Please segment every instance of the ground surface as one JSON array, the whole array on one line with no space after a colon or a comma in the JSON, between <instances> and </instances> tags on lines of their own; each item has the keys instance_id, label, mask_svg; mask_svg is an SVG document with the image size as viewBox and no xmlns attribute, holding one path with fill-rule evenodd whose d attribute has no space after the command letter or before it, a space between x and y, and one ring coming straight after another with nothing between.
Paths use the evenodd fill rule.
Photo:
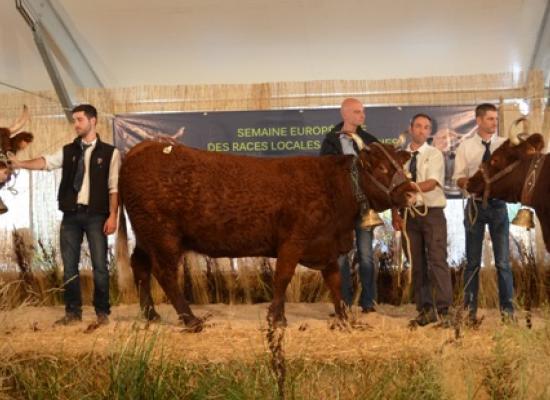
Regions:
<instances>
[{"instance_id":1,"label":"ground surface","mask_svg":"<svg viewBox=\"0 0 550 400\"><path fill-rule=\"evenodd\" d=\"M124 305L113 307L110 323L90 333L85 333L87 325L96 319L92 308L84 307L83 323L65 327L54 326L53 322L63 315L63 307L21 307L14 310L0 312L0 353L7 355L30 353L64 354L70 356L77 356L91 352L110 353L123 347L138 334L150 335L163 344L162 348L165 356L200 362L218 362L254 359L269 352L265 337L267 304L251 305L215 305L193 306L194 312L199 316L211 314L202 333L188 333L183 331L173 308L168 305L157 306L163 322L148 325L138 317L138 305ZM397 307L381 305L376 313L357 314L358 321L370 324L371 329L354 329L349 332L336 331L329 328L331 305L324 303L288 303L286 310L289 325L285 332L285 352L287 358L315 359L319 360L369 358L397 359L411 355L425 354L430 355L439 354L443 357L464 356L483 357L489 355L492 350L492 337L506 327L502 325L496 310L481 310L480 315L486 316L479 330L463 328L461 332L462 338L456 342L454 329L440 329L430 326L412 330L408 328L409 321L416 313L413 306ZM533 331L545 324L545 315L535 313L533 320ZM526 326L522 313L518 313L519 327Z\"/></svg>"}]
</instances>

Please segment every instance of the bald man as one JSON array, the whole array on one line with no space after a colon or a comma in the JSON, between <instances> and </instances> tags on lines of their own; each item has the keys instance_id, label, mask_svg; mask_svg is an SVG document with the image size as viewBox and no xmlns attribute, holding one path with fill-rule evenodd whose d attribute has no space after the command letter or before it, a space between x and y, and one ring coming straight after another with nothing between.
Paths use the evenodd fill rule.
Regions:
<instances>
[{"instance_id":1,"label":"bald man","mask_svg":"<svg viewBox=\"0 0 550 400\"><path fill-rule=\"evenodd\" d=\"M320 155L352 155L357 156L359 150L350 135L355 133L367 144L377 141L375 137L362 129L365 119L364 107L360 101L354 98L347 98L342 102L340 112L342 119L326 136L322 144ZM355 224L356 243L359 261L359 276L362 290L359 302L363 313L375 312L376 286L372 246L373 234L372 229L365 230L360 228L361 218L360 215ZM347 254L339 257L338 261L340 268L342 297L347 306L351 306L353 299L353 287L349 262Z\"/></svg>"}]
</instances>

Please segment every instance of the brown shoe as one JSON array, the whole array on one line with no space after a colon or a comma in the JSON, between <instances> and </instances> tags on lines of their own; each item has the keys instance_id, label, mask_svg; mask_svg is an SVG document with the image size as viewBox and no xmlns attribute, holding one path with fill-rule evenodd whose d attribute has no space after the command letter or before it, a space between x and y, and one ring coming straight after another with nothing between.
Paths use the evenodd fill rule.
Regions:
<instances>
[{"instance_id":1,"label":"brown shoe","mask_svg":"<svg viewBox=\"0 0 550 400\"><path fill-rule=\"evenodd\" d=\"M101 314L97 314L97 318L96 321L88 325L88 326L84 332L85 333L90 333L96 330L102 326L108 325L109 323L109 319L107 314L99 313Z\"/></svg>"},{"instance_id":2,"label":"brown shoe","mask_svg":"<svg viewBox=\"0 0 550 400\"><path fill-rule=\"evenodd\" d=\"M60 319L56 320L53 325L61 325L66 326L74 324L82 321L82 319L81 315L73 314L66 314L65 316Z\"/></svg>"},{"instance_id":3,"label":"brown shoe","mask_svg":"<svg viewBox=\"0 0 550 400\"><path fill-rule=\"evenodd\" d=\"M362 308L362 313L366 314L368 313L372 313L377 311L375 307L373 306L368 306L370 307Z\"/></svg>"},{"instance_id":4,"label":"brown shoe","mask_svg":"<svg viewBox=\"0 0 550 400\"><path fill-rule=\"evenodd\" d=\"M104 325L108 325L109 323L109 318L107 314L106 314L100 313L102 314L97 314L97 325L99 326Z\"/></svg>"}]
</instances>

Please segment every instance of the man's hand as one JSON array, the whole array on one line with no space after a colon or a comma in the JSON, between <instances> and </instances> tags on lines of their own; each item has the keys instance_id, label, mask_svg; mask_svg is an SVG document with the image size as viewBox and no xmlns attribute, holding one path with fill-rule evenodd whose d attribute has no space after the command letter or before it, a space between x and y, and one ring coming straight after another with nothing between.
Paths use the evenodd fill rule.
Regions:
<instances>
[{"instance_id":1,"label":"man's hand","mask_svg":"<svg viewBox=\"0 0 550 400\"><path fill-rule=\"evenodd\" d=\"M105 235L110 235L114 233L116 231L117 227L117 215L115 214L110 214L104 225L103 231Z\"/></svg>"},{"instance_id":2,"label":"man's hand","mask_svg":"<svg viewBox=\"0 0 550 400\"><path fill-rule=\"evenodd\" d=\"M10 167L14 169L20 169L19 164L14 153L10 152L8 152L7 155L7 157Z\"/></svg>"},{"instance_id":3,"label":"man's hand","mask_svg":"<svg viewBox=\"0 0 550 400\"><path fill-rule=\"evenodd\" d=\"M403 220L396 209L392 209L392 225L395 231L402 231L403 229Z\"/></svg>"},{"instance_id":4,"label":"man's hand","mask_svg":"<svg viewBox=\"0 0 550 400\"><path fill-rule=\"evenodd\" d=\"M468 178L464 177L457 179L457 186L462 189L467 189Z\"/></svg>"}]
</instances>

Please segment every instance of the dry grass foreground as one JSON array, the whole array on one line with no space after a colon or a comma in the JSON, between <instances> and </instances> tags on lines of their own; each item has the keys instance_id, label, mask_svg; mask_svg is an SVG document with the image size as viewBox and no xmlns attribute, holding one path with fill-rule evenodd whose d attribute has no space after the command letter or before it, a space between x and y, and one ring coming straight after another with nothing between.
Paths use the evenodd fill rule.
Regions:
<instances>
[{"instance_id":1,"label":"dry grass foreground","mask_svg":"<svg viewBox=\"0 0 550 400\"><path fill-rule=\"evenodd\" d=\"M360 320L368 323L372 329L344 332L330 329L328 322L332 306L327 303L304 304L289 303L286 310L289 323L284 340L284 351L287 362L337 365L341 363L348 365L391 366L391 374L407 374L412 370L429 366L432 375L436 376L438 392L434 397L423 392L410 398L437 398L443 395L448 398L550 398L547 369L550 364L550 314L546 308L533 312L532 329L527 329L520 311L518 324L503 325L496 310L481 310L485 318L479 330L464 328L458 341L452 329L439 329L431 326L409 330L408 321L416 314L413 306L379 306L379 312L357 316ZM113 308L110 324L91 333L84 333L87 324L94 320L93 309L85 306L83 323L68 327L53 326L53 321L63 315L63 307L24 307L0 312L0 372L13 360L84 359L92 354L105 358L123 351L138 338L154 338L151 360L162 358L166 362L182 362L200 365L254 363L267 358L269 351L265 336L265 322L266 304L252 305L206 305L193 307L198 315L212 314L207 327L203 332L196 334L183 332L172 307L164 304L158 307L163 323L149 325L138 318L138 305L118 306ZM354 383L348 382L348 389L337 395L341 398L352 398ZM308 396L303 394L292 398L317 398L318 394L312 393ZM321 383L328 388L331 380ZM347 382L340 383L345 390Z\"/></svg>"}]
</instances>

